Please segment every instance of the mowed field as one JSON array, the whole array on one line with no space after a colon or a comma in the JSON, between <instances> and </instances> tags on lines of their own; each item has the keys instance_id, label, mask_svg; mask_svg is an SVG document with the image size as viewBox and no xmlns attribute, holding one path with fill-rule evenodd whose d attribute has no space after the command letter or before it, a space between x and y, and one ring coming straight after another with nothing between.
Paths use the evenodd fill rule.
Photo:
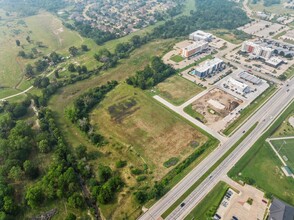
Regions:
<instances>
[{"instance_id":1,"label":"mowed field","mask_svg":"<svg viewBox=\"0 0 294 220\"><path fill-rule=\"evenodd\" d=\"M61 21L50 13L40 13L42 14L21 19L12 18L0 20L0 67L1 65L0 74L0 98L12 94L16 93L15 89L23 89L21 85L22 83L28 84L24 79L24 69L26 64L30 63L34 63L37 59L54 51L61 53L66 54L69 47L73 45L79 46L82 44L83 40L78 34L67 29L63 26ZM18 56L18 52L22 50L28 53L32 53L32 49L36 49L39 53L36 59L24 59ZM18 48L15 41L19 39L21 44ZM31 40L30 44L26 39L29 36ZM28 88L27 84L23 87Z\"/></svg>"},{"instance_id":2,"label":"mowed field","mask_svg":"<svg viewBox=\"0 0 294 220\"><path fill-rule=\"evenodd\" d=\"M294 172L294 139L282 139L278 140L273 140L271 141L272 145L273 145L280 155L282 157L289 168Z\"/></svg>"},{"instance_id":3,"label":"mowed field","mask_svg":"<svg viewBox=\"0 0 294 220\"><path fill-rule=\"evenodd\" d=\"M158 95L170 102L176 105L178 105L183 104L183 103L191 98L204 90L203 88L197 85L178 75L176 75L167 79L163 82L159 84L155 87L155 89Z\"/></svg>"},{"instance_id":4,"label":"mowed field","mask_svg":"<svg viewBox=\"0 0 294 220\"><path fill-rule=\"evenodd\" d=\"M173 157L177 157L181 161L194 151L193 143L196 142L200 145L207 141L207 137L202 134L193 127L182 120L162 106L156 101L139 89L136 89L128 85L124 84L119 86L106 97L103 101L93 112L91 116L91 124L95 125L103 135L109 139L113 139L126 145L133 148L143 159L147 163L154 174L154 180L160 180L171 168L164 167L163 163Z\"/></svg>"}]
</instances>

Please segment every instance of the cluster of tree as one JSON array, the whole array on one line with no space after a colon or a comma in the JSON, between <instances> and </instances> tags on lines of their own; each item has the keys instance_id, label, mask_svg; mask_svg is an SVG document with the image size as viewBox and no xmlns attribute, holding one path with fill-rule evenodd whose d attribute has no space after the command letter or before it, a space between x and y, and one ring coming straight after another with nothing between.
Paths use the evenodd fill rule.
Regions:
<instances>
[{"instance_id":1,"label":"cluster of tree","mask_svg":"<svg viewBox=\"0 0 294 220\"><path fill-rule=\"evenodd\" d=\"M104 70L105 70L109 68L115 67L117 65L118 61L119 58L114 54L112 54L109 50L105 49L100 49L94 56L95 59L103 64L101 69Z\"/></svg>"},{"instance_id":2,"label":"cluster of tree","mask_svg":"<svg viewBox=\"0 0 294 220\"><path fill-rule=\"evenodd\" d=\"M31 103L31 100L28 98L23 101L18 103L12 103L4 102L0 107L0 113L8 113L13 119L17 119L23 117L27 112L27 110Z\"/></svg>"},{"instance_id":3,"label":"cluster of tree","mask_svg":"<svg viewBox=\"0 0 294 220\"><path fill-rule=\"evenodd\" d=\"M41 59L36 61L34 66L30 65L32 64L27 64L25 70L25 75L29 78L34 77L34 76L43 72L48 68L50 64L55 65L56 65L61 62L62 62L62 56L59 54L55 52L52 52L49 56L45 56Z\"/></svg>"},{"instance_id":4,"label":"cluster of tree","mask_svg":"<svg viewBox=\"0 0 294 220\"><path fill-rule=\"evenodd\" d=\"M105 85L91 89L80 96L74 101L74 105L66 110L67 117L74 123L78 126L80 130L86 133L91 142L97 145L100 145L104 143L104 139L101 135L96 133L94 129L91 125L89 121L89 117L88 115L90 111L91 111L93 107L102 101L106 94L116 87L118 83L117 81L112 81L110 82L109 82Z\"/></svg>"},{"instance_id":5,"label":"cluster of tree","mask_svg":"<svg viewBox=\"0 0 294 220\"><path fill-rule=\"evenodd\" d=\"M160 38L168 38L187 35L192 32L198 29L227 29L231 30L243 25L249 22L249 19L246 14L235 2L226 0L195 0L197 7L197 11L191 11L190 16L182 16L176 19L167 21L164 25L161 25L155 28L152 34L153 37Z\"/></svg>"},{"instance_id":6,"label":"cluster of tree","mask_svg":"<svg viewBox=\"0 0 294 220\"><path fill-rule=\"evenodd\" d=\"M280 4L281 2L281 0L264 0L263 3L264 6L267 7L271 6L275 4Z\"/></svg>"},{"instance_id":7,"label":"cluster of tree","mask_svg":"<svg viewBox=\"0 0 294 220\"><path fill-rule=\"evenodd\" d=\"M80 33L83 37L91 38L99 45L100 45L108 41L116 38L116 35L113 33L102 31L94 28L88 23L80 21L76 21L74 24L74 26L70 25L65 25L69 28L74 29Z\"/></svg>"},{"instance_id":8,"label":"cluster of tree","mask_svg":"<svg viewBox=\"0 0 294 220\"><path fill-rule=\"evenodd\" d=\"M101 165L99 165L97 175L98 181L92 181L90 185L91 192L93 199L94 199L101 204L105 204L109 203L113 200L116 193L117 192L122 188L124 184L122 180L118 174L113 172L110 167Z\"/></svg>"},{"instance_id":9,"label":"cluster of tree","mask_svg":"<svg viewBox=\"0 0 294 220\"><path fill-rule=\"evenodd\" d=\"M132 86L138 87L144 90L152 87L163 81L170 76L176 73L175 69L174 69L169 65L164 64L160 57L152 57L150 65L146 66L143 71L137 71L135 76L130 77L125 81L130 85L134 85Z\"/></svg>"},{"instance_id":10,"label":"cluster of tree","mask_svg":"<svg viewBox=\"0 0 294 220\"><path fill-rule=\"evenodd\" d=\"M63 0L41 0L43 1L37 0L2 0L0 3L1 8L3 8L9 11L13 11L18 13L21 16L28 16L36 14L41 9L42 9L55 12L60 9L65 7L68 3L67 1Z\"/></svg>"},{"instance_id":11,"label":"cluster of tree","mask_svg":"<svg viewBox=\"0 0 294 220\"><path fill-rule=\"evenodd\" d=\"M80 66L76 66L73 64L69 64L68 69L68 71L73 72L78 72L80 74L84 74L88 73L88 70L86 66L84 65Z\"/></svg>"}]
</instances>

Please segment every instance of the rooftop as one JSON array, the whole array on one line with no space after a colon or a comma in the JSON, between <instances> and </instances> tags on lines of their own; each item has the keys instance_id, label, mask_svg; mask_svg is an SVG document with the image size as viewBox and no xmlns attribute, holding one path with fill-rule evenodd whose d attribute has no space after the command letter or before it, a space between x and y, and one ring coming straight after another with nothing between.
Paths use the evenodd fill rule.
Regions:
<instances>
[{"instance_id":1,"label":"rooftop","mask_svg":"<svg viewBox=\"0 0 294 220\"><path fill-rule=\"evenodd\" d=\"M294 207L289 205L286 203L276 198L274 198L269 210L270 211L269 220L293 220L294 218Z\"/></svg>"}]
</instances>

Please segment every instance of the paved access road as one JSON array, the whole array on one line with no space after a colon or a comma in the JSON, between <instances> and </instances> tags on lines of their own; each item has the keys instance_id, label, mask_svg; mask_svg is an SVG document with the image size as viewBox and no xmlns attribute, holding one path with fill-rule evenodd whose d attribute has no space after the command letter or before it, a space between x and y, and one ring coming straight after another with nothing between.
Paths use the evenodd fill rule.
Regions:
<instances>
[{"instance_id":1,"label":"paved access road","mask_svg":"<svg viewBox=\"0 0 294 220\"><path fill-rule=\"evenodd\" d=\"M180 182L161 199L154 205L143 215L139 219L145 220L156 219L160 219L162 214L207 171L219 159L244 135L243 131L247 131L257 122L259 122L258 126L251 133L227 158L227 159L216 168L210 176L206 179L182 202L186 203L184 207L178 207L169 215L167 219L183 219L205 196L234 165L250 148L267 128L281 112L292 100L294 96L294 78L283 85L277 93L249 119L223 144L219 147L207 157L196 167Z\"/></svg>"}]
</instances>

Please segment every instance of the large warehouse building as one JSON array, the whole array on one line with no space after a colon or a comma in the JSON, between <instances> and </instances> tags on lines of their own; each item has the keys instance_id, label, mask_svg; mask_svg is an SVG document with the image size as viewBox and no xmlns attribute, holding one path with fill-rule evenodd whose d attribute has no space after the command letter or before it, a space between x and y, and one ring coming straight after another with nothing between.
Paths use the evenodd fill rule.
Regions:
<instances>
[{"instance_id":1,"label":"large warehouse building","mask_svg":"<svg viewBox=\"0 0 294 220\"><path fill-rule=\"evenodd\" d=\"M242 45L241 51L244 52L251 54L256 57L259 58L263 58L261 59L268 60L272 55L274 50L270 48L262 46L250 41L244 41Z\"/></svg>"},{"instance_id":2,"label":"large warehouse building","mask_svg":"<svg viewBox=\"0 0 294 220\"><path fill-rule=\"evenodd\" d=\"M209 76L214 75L218 72L223 70L225 68L225 64L224 61L218 58L215 58L209 61L206 61L204 65L199 66L195 69L190 72L190 74L195 75L201 78L205 78Z\"/></svg>"},{"instance_id":3,"label":"large warehouse building","mask_svg":"<svg viewBox=\"0 0 294 220\"><path fill-rule=\"evenodd\" d=\"M189 39L192 40L196 41L203 40L209 42L212 40L213 35L209 33L204 32L200 30L199 30L195 32L194 32L189 35Z\"/></svg>"},{"instance_id":4,"label":"large warehouse building","mask_svg":"<svg viewBox=\"0 0 294 220\"><path fill-rule=\"evenodd\" d=\"M185 58L187 58L201 52L206 49L208 48L208 43L206 41L200 40L201 41L197 41L188 46L185 47L181 49L181 56Z\"/></svg>"}]
</instances>

